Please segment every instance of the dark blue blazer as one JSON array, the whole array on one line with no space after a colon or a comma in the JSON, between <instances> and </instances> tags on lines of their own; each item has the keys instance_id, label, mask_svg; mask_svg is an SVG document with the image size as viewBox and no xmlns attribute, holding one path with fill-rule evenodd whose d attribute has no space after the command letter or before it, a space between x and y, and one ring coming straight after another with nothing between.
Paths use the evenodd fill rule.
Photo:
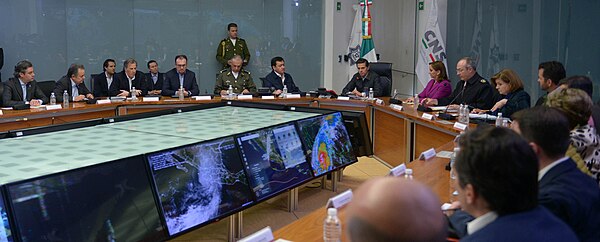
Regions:
<instances>
[{"instance_id":1,"label":"dark blue blazer","mask_svg":"<svg viewBox=\"0 0 600 242\"><path fill-rule=\"evenodd\" d=\"M116 72L113 76L113 82L111 82L111 86L109 87L105 72L96 75L94 75L93 86L93 93L94 97L108 97L109 95L109 91L113 86L117 84L117 82L115 82L116 78Z\"/></svg>"},{"instance_id":2,"label":"dark blue blazer","mask_svg":"<svg viewBox=\"0 0 600 242\"><path fill-rule=\"evenodd\" d=\"M129 85L129 81L124 71L115 74L113 78L113 84L109 90L109 96L115 96L119 94L121 89L122 90L130 91L132 87ZM132 82L132 86L138 90L142 90L142 95L147 94L146 81L146 76L140 71L136 71L135 78Z\"/></svg>"},{"instance_id":3,"label":"dark blue blazer","mask_svg":"<svg viewBox=\"0 0 600 242\"><path fill-rule=\"evenodd\" d=\"M163 85L161 94L164 96L173 96L180 87L179 74L175 67L165 74L166 76ZM199 95L199 89L194 72L186 69L183 86L185 90L190 91L192 96Z\"/></svg>"},{"instance_id":4,"label":"dark blue blazer","mask_svg":"<svg viewBox=\"0 0 600 242\"><path fill-rule=\"evenodd\" d=\"M12 107L21 104L25 104L25 101L23 101L23 92L18 78L10 78L4 85L2 96L3 100L3 105ZM30 101L33 99L38 99L42 100L45 105L49 102L49 98L45 95L35 80L28 83L26 91L27 91L26 100Z\"/></svg>"},{"instance_id":5,"label":"dark blue blazer","mask_svg":"<svg viewBox=\"0 0 600 242\"><path fill-rule=\"evenodd\" d=\"M477 241L496 242L536 241L553 242L578 241L574 232L563 222L557 218L544 208L539 205L536 209L514 214L505 215L499 217L491 223L470 235L465 237L460 240L462 242Z\"/></svg>"},{"instance_id":6,"label":"dark blue blazer","mask_svg":"<svg viewBox=\"0 0 600 242\"><path fill-rule=\"evenodd\" d=\"M539 182L539 191L538 196L539 204L543 206L571 227L578 237L580 241L600 241L600 189L594 179L580 171L572 160L569 159L562 162L549 170Z\"/></svg>"},{"instance_id":7,"label":"dark blue blazer","mask_svg":"<svg viewBox=\"0 0 600 242\"><path fill-rule=\"evenodd\" d=\"M271 87L275 90L283 90L283 85L281 78L273 71L265 77L266 81L265 79L264 87L268 87L271 88ZM296 92L300 92L300 90L295 84L291 75L286 72L285 74L284 72L285 80L285 85L287 86L288 92L294 93Z\"/></svg>"},{"instance_id":8,"label":"dark blue blazer","mask_svg":"<svg viewBox=\"0 0 600 242\"><path fill-rule=\"evenodd\" d=\"M62 77L56 82L54 90L53 91L55 94L57 102L63 102L63 92L66 90L71 100L73 99L71 85L71 80L66 75ZM80 83L82 84L77 85L77 90L78 88L79 95L83 95L86 96L91 93L87 87L86 87L84 82Z\"/></svg>"},{"instance_id":9,"label":"dark blue blazer","mask_svg":"<svg viewBox=\"0 0 600 242\"><path fill-rule=\"evenodd\" d=\"M145 73L146 77L147 84L146 86L148 91L158 90L162 90L163 84L165 77L164 73L159 72L158 75L157 82L155 83L153 82L151 73Z\"/></svg>"},{"instance_id":10,"label":"dark blue blazer","mask_svg":"<svg viewBox=\"0 0 600 242\"><path fill-rule=\"evenodd\" d=\"M527 92L522 89L519 89L505 96L501 97L498 101L502 99L507 98L507 103L501 108L495 111L493 114L497 115L497 113L502 113L504 117L511 117L515 113L523 109L528 109L531 105L530 100L530 96Z\"/></svg>"}]
</instances>

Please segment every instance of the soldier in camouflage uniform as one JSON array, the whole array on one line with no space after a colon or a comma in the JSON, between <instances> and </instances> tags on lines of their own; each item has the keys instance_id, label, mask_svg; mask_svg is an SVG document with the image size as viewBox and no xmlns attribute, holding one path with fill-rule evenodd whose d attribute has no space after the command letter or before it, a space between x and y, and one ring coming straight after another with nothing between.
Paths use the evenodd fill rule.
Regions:
<instances>
[{"instance_id":1,"label":"soldier in camouflage uniform","mask_svg":"<svg viewBox=\"0 0 600 242\"><path fill-rule=\"evenodd\" d=\"M250 73L242 69L242 58L238 55L236 55L228 61L230 67L220 72L217 78L214 91L214 95L226 95L229 87L231 85L234 93L240 94L251 94L256 92L256 86L253 81Z\"/></svg>"},{"instance_id":2,"label":"soldier in camouflage uniform","mask_svg":"<svg viewBox=\"0 0 600 242\"><path fill-rule=\"evenodd\" d=\"M247 65L250 59L250 54L246 43L244 39L239 38L237 33L238 29L237 24L231 22L228 26L228 37L220 41L218 46L216 58L217 58L218 62L222 64L225 70L228 66L228 62L233 56L237 55L241 56L243 62L243 66Z\"/></svg>"}]
</instances>

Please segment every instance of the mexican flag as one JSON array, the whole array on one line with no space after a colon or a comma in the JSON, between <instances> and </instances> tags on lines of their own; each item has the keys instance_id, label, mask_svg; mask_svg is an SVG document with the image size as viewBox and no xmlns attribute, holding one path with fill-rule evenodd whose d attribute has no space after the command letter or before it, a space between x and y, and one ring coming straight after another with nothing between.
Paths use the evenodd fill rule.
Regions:
<instances>
[{"instance_id":1,"label":"mexican flag","mask_svg":"<svg viewBox=\"0 0 600 242\"><path fill-rule=\"evenodd\" d=\"M362 16L362 37L361 54L362 58L366 59L370 62L377 62L376 53L373 40L372 41L371 22L371 17L370 10L369 6L372 5L372 0L360 0L360 4L363 9Z\"/></svg>"}]
</instances>

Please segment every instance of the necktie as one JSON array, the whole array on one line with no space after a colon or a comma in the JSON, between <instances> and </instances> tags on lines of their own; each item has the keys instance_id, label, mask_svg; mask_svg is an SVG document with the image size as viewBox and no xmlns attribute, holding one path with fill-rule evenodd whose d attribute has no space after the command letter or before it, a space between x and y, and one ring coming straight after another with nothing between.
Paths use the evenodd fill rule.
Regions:
<instances>
[{"instance_id":1,"label":"necktie","mask_svg":"<svg viewBox=\"0 0 600 242\"><path fill-rule=\"evenodd\" d=\"M27 101L27 97L26 99L27 93L27 88L26 84L21 84L23 96L23 101Z\"/></svg>"},{"instance_id":2,"label":"necktie","mask_svg":"<svg viewBox=\"0 0 600 242\"><path fill-rule=\"evenodd\" d=\"M72 97L74 98L78 96L79 95L78 90L78 89L77 85L72 85L72 90L71 94L72 92Z\"/></svg>"}]
</instances>

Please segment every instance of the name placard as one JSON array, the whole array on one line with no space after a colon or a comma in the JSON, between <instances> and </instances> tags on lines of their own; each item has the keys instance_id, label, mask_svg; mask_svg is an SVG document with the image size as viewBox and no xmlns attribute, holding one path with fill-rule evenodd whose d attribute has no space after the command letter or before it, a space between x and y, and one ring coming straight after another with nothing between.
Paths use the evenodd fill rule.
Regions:
<instances>
[{"instance_id":1,"label":"name placard","mask_svg":"<svg viewBox=\"0 0 600 242\"><path fill-rule=\"evenodd\" d=\"M46 110L53 110L62 109L62 105L58 104L54 105L46 105Z\"/></svg>"},{"instance_id":2,"label":"name placard","mask_svg":"<svg viewBox=\"0 0 600 242\"><path fill-rule=\"evenodd\" d=\"M389 176L398 177L404 175L404 174L406 170L406 166L404 163L395 167L390 170Z\"/></svg>"},{"instance_id":3,"label":"name placard","mask_svg":"<svg viewBox=\"0 0 600 242\"><path fill-rule=\"evenodd\" d=\"M403 106L401 105L394 104L390 104L390 107L395 110L400 111L404 110L403 109Z\"/></svg>"},{"instance_id":4,"label":"name placard","mask_svg":"<svg viewBox=\"0 0 600 242\"><path fill-rule=\"evenodd\" d=\"M467 124L462 123L458 122L455 122L453 127L456 129L463 131L468 127Z\"/></svg>"},{"instance_id":5,"label":"name placard","mask_svg":"<svg viewBox=\"0 0 600 242\"><path fill-rule=\"evenodd\" d=\"M431 114L427 113L423 113L422 118L428 120L433 120L433 117L435 117Z\"/></svg>"},{"instance_id":6,"label":"name placard","mask_svg":"<svg viewBox=\"0 0 600 242\"><path fill-rule=\"evenodd\" d=\"M107 99L99 99L101 100L97 100L96 104L110 104L111 102L111 100Z\"/></svg>"},{"instance_id":7,"label":"name placard","mask_svg":"<svg viewBox=\"0 0 600 242\"><path fill-rule=\"evenodd\" d=\"M204 100L210 100L213 98L210 96L193 96L192 98L197 101Z\"/></svg>"},{"instance_id":8,"label":"name placard","mask_svg":"<svg viewBox=\"0 0 600 242\"><path fill-rule=\"evenodd\" d=\"M237 98L239 100L248 100L253 98L253 96L251 95L238 95Z\"/></svg>"},{"instance_id":9,"label":"name placard","mask_svg":"<svg viewBox=\"0 0 600 242\"><path fill-rule=\"evenodd\" d=\"M435 156L436 154L436 152L434 148L431 148L421 153L419 157L420 160L427 160Z\"/></svg>"},{"instance_id":10,"label":"name placard","mask_svg":"<svg viewBox=\"0 0 600 242\"><path fill-rule=\"evenodd\" d=\"M348 189L348 190L333 197L328 200L326 208L335 208L337 209L347 204L352 200L353 194L351 189Z\"/></svg>"},{"instance_id":11,"label":"name placard","mask_svg":"<svg viewBox=\"0 0 600 242\"><path fill-rule=\"evenodd\" d=\"M289 99L292 98L301 98L300 94L287 94L285 98Z\"/></svg>"},{"instance_id":12,"label":"name placard","mask_svg":"<svg viewBox=\"0 0 600 242\"><path fill-rule=\"evenodd\" d=\"M346 96L338 96L338 100L350 100L350 97Z\"/></svg>"},{"instance_id":13,"label":"name placard","mask_svg":"<svg viewBox=\"0 0 600 242\"><path fill-rule=\"evenodd\" d=\"M270 226L268 226L264 228L242 239L238 240L238 242L267 242L274 241L274 236Z\"/></svg>"},{"instance_id":14,"label":"name placard","mask_svg":"<svg viewBox=\"0 0 600 242\"><path fill-rule=\"evenodd\" d=\"M155 102L160 100L160 98L158 97L143 97L143 102Z\"/></svg>"},{"instance_id":15,"label":"name placard","mask_svg":"<svg viewBox=\"0 0 600 242\"><path fill-rule=\"evenodd\" d=\"M260 98L265 99L275 99L275 96L270 95L268 96L263 96Z\"/></svg>"}]
</instances>

